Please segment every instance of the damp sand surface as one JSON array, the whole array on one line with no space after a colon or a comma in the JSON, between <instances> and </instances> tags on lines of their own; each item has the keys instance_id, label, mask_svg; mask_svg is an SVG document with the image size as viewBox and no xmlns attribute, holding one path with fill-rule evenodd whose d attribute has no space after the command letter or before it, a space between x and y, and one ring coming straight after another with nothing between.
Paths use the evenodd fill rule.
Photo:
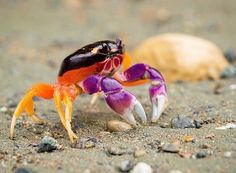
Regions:
<instances>
[{"instance_id":1,"label":"damp sand surface","mask_svg":"<svg viewBox=\"0 0 236 173\"><path fill-rule=\"evenodd\" d=\"M90 148L84 149L73 148L63 127L60 122L52 101L35 100L36 112L48 122L42 125L37 125L33 123L25 116L19 119L16 127L14 140L9 140L9 128L12 115L16 105L30 86L37 82L45 82L54 83L61 63L64 57L85 44L104 39L113 39L120 36L125 42L129 51L143 40L150 36L166 32L183 32L203 37L216 43L222 50L235 49L235 34L236 24L234 20L236 16L236 6L234 0L222 1L224 0L190 2L186 0L176 1L107 1L77 1L50 1L46 2L36 1L0 1L0 8L0 105L1 109L0 116L0 173L13 172L19 168L28 168L32 171L40 173L63 172L71 173L76 172L120 172L118 167L124 160L131 160L135 164L142 161L150 165L155 172L168 172L172 170L178 170L184 173L207 172L227 172L232 173L236 171L236 129L217 130L216 128L230 123L236 123L236 78L224 79L217 81L203 81L192 83L179 82L168 84L169 103L158 123L143 125L125 132L116 132L110 133L107 129L106 125L109 120L121 120L116 114L109 109L101 96L93 107L87 107L92 96L86 95L79 96L74 104L72 126L79 138L90 138L96 144ZM202 128L173 129L169 126L171 119L178 116L188 116L202 123ZM148 84L126 89L133 93L142 104L150 120L151 110L151 104L149 100ZM52 136L57 140L60 146L58 150L48 153L38 153L36 146L44 136ZM173 153L162 151L162 145L173 143L178 143L179 151ZM112 155L108 151L111 146L118 150L122 150L122 154ZM134 151L138 149L146 151L140 156L134 156ZM207 155L203 158L198 158L198 153L204 150ZM193 142L186 142L186 135L194 138Z\"/></svg>"}]
</instances>

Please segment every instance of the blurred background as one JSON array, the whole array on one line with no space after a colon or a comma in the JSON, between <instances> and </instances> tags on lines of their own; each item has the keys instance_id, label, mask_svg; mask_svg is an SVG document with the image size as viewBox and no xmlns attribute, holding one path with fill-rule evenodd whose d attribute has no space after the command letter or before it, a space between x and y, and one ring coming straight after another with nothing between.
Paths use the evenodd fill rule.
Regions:
<instances>
[{"instance_id":1,"label":"blurred background","mask_svg":"<svg viewBox=\"0 0 236 173\"><path fill-rule=\"evenodd\" d=\"M188 0L177 0L173 1L159 0L122 0L118 1L112 0L107 1L103 0L50 0L46 1L38 0L0 0L0 80L1 96L8 94L12 94L12 90L24 91L29 86L33 83L41 81L50 82L56 81L56 78L61 61L69 54L82 46L95 41L106 39L114 39L118 37L124 40L127 49L131 50L148 37L154 36L158 34L172 32L178 32L190 34L211 40L219 46L223 51L236 49L236 24L235 20L236 16L236 0L198 0L194 1Z\"/></svg>"},{"instance_id":2,"label":"blurred background","mask_svg":"<svg viewBox=\"0 0 236 173\"><path fill-rule=\"evenodd\" d=\"M118 166L122 162L130 159L136 163L142 160L151 165L154 172L183 172L187 173L204 172L235 172L236 157L235 153L236 133L232 130L218 130L214 128L230 123L235 127L236 113L236 67L236 0L0 0L0 144L0 171L13 172L35 172L33 171L19 171L19 166L28 167L37 172L83 172L118 172ZM203 73L189 65L193 62L200 62L197 67L204 67L208 73L212 72L210 65L217 64L232 64L227 62L222 52L226 52L234 58L234 77L229 79L222 79L214 81L207 80L209 75L202 81L190 83L186 82L176 82L171 84L167 81L169 104L165 110L158 124L152 124L122 133L110 133L107 129L107 121L119 118L116 114L110 110L104 101L99 101L91 108L87 106L91 98L87 95L81 95L74 107L72 127L81 139L95 139L94 148L80 150L72 149L66 132L60 122L53 102L42 102L35 98L37 114L49 122L43 125L34 125L24 117L18 121L16 128L16 140L9 140L9 128L13 112L17 104L29 87L38 82L55 83L62 60L68 55L83 46L100 40L121 38L126 45L126 49L131 52L147 39L164 33L183 33L206 39L220 47L215 51L208 47L204 42L198 41L199 47L194 46L189 41L185 42L191 55L207 54L208 60L206 65L199 61L194 61L186 55L185 67L197 74ZM54 153L37 154L36 147L39 142L45 136L52 136L60 142L60 148ZM143 105L149 120L152 110L147 91L149 84L135 88L129 88ZM175 68L171 71L170 76L180 69L186 74L182 65L182 61L160 57ZM113 156L106 153L109 146L119 149L125 149L125 155ZM177 124L188 124L189 129L174 129L170 126L173 118ZM144 150L144 155L136 159L132 151L139 148ZM170 148L167 152L179 152L175 154L163 152L163 145L171 142ZM177 49L169 54L177 54L180 59L184 53L183 49ZM156 46L155 50L157 55L164 47ZM179 46L178 42L172 41L170 45ZM185 137L192 138L187 143ZM175 66L174 62L178 62L179 66ZM163 74L163 69L158 68ZM179 151L183 151L181 156Z\"/></svg>"}]
</instances>

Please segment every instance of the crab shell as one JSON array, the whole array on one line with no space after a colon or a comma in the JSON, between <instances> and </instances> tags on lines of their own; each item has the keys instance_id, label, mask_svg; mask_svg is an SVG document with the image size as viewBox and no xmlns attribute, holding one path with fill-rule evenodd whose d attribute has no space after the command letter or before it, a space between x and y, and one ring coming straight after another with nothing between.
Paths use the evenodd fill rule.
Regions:
<instances>
[{"instance_id":1,"label":"crab shell","mask_svg":"<svg viewBox=\"0 0 236 173\"><path fill-rule=\"evenodd\" d=\"M213 43L207 40L193 36L181 34L173 33L169 33L149 38L136 48L132 53L133 61L146 63L156 68L161 71L166 81L171 82L180 80L181 81L195 81L210 78L215 80L219 79L220 73L229 65L220 49Z\"/></svg>"}]
</instances>

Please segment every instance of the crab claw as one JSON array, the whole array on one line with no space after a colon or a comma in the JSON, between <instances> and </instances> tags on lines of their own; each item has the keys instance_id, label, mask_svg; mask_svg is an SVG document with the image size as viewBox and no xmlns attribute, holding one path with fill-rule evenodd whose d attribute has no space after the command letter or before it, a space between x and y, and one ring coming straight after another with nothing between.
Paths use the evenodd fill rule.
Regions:
<instances>
[{"instance_id":1,"label":"crab claw","mask_svg":"<svg viewBox=\"0 0 236 173\"><path fill-rule=\"evenodd\" d=\"M106 101L109 106L116 112L121 115L121 117L127 121L130 124L134 126L137 126L138 123L136 121L133 114L134 109L137 113L137 114L141 119L143 123L146 123L147 120L145 112L140 102L130 93L122 89L122 90L119 91L114 93L108 94L106 97Z\"/></svg>"},{"instance_id":2,"label":"crab claw","mask_svg":"<svg viewBox=\"0 0 236 173\"><path fill-rule=\"evenodd\" d=\"M164 110L166 106L168 101L167 97L166 86L164 84L160 83L158 85L154 82L152 86L149 89L150 98L152 103L153 112L152 113L152 122L157 122L157 121L161 115Z\"/></svg>"},{"instance_id":3,"label":"crab claw","mask_svg":"<svg viewBox=\"0 0 236 173\"><path fill-rule=\"evenodd\" d=\"M135 120L133 115L133 111L135 110L137 114L140 118L143 124L146 124L147 122L147 120L145 112L141 104L137 99L132 107L131 105L130 108L128 108L127 112L122 115L122 118L126 120L129 123L136 127L138 124Z\"/></svg>"},{"instance_id":4,"label":"crab claw","mask_svg":"<svg viewBox=\"0 0 236 173\"><path fill-rule=\"evenodd\" d=\"M146 124L147 122L146 114L141 104L137 99L134 106L134 108L135 110L142 121L143 124Z\"/></svg>"}]
</instances>

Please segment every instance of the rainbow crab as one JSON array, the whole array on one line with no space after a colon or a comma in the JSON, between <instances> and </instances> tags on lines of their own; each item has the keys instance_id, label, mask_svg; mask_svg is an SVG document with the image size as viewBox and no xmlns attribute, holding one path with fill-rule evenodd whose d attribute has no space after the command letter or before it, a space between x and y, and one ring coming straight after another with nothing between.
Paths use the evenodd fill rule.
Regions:
<instances>
[{"instance_id":1,"label":"rainbow crab","mask_svg":"<svg viewBox=\"0 0 236 173\"><path fill-rule=\"evenodd\" d=\"M68 133L70 139L73 143L77 137L71 128L72 112L72 105L76 97L77 96L83 93L92 94L103 92L105 96L105 99L110 108L112 109L133 126L138 125L132 113L134 109L145 125L147 120L145 112L141 104L134 95L124 89L123 86L132 86L142 84L150 81L151 85L149 89L149 92L153 110L152 115L152 122L156 122L164 110L165 104L167 101L167 92L165 82L160 72L146 64L141 63L130 66L131 61L129 55L124 52L124 45L120 39L115 40L117 41L110 41L108 40L96 42L85 46L65 58L62 63L58 76L58 82L52 85L44 83L40 83L33 85L19 103L14 113L11 124L10 133L12 139L16 121L25 110L29 117L37 123L41 123L42 119L35 114L34 109L33 97L38 97L46 99L51 99L53 98L61 121ZM118 71L122 64L123 72L119 73ZM96 101L92 98L92 102Z\"/></svg>"}]
</instances>

